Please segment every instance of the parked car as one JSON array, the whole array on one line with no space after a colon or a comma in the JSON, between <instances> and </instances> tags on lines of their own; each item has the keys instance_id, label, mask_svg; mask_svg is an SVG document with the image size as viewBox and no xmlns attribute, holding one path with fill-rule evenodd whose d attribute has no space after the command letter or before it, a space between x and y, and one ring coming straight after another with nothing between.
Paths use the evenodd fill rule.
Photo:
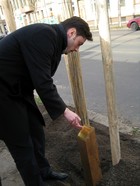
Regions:
<instances>
[{"instance_id":1,"label":"parked car","mask_svg":"<svg viewBox=\"0 0 140 186\"><path fill-rule=\"evenodd\" d=\"M135 17L137 18L134 18L128 21L127 26L129 28L131 28L131 30L135 31L139 30L140 24L140 17Z\"/></svg>"}]
</instances>

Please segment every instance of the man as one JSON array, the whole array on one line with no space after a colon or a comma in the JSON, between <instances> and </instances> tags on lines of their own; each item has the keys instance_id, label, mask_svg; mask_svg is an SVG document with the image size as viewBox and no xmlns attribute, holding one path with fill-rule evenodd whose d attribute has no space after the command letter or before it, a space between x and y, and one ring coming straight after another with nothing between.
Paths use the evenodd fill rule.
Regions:
<instances>
[{"instance_id":1,"label":"man","mask_svg":"<svg viewBox=\"0 0 140 186\"><path fill-rule=\"evenodd\" d=\"M75 113L68 109L66 105L59 95L55 86L52 78L58 66L61 59L61 55L64 53L66 54L73 51L78 51L79 47L87 40L92 41L92 35L88 25L85 21L78 17L75 16L64 21L60 24L51 25L43 24L35 24L24 27L10 34L0 41L0 137L6 144L13 158L26 186L44 186L44 180L51 179L56 179L61 180L66 179L68 175L65 173L57 173L52 170L48 161L45 157L45 139L43 129L44 121L40 112L39 111L34 99L33 90L35 89L40 97L48 113L53 120L63 114L72 126L81 130L80 120L79 116Z\"/></svg>"}]
</instances>

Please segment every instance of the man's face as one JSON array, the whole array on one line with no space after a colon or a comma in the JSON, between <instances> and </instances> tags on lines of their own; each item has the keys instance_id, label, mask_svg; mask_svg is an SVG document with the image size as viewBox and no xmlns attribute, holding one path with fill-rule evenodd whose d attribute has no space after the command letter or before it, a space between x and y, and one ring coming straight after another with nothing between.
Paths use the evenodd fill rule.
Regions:
<instances>
[{"instance_id":1,"label":"man's face","mask_svg":"<svg viewBox=\"0 0 140 186\"><path fill-rule=\"evenodd\" d=\"M77 33L75 28L70 28L67 33L67 48L65 49L64 54L67 54L74 51L78 51L79 47L84 44L84 42L87 40L85 38L81 36L77 36Z\"/></svg>"}]
</instances>

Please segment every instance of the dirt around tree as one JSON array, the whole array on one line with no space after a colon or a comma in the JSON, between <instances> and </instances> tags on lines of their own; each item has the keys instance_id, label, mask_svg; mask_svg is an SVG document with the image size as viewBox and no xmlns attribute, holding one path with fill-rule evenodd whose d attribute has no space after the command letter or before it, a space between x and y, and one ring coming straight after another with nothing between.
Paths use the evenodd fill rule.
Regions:
<instances>
[{"instance_id":1,"label":"dirt around tree","mask_svg":"<svg viewBox=\"0 0 140 186\"><path fill-rule=\"evenodd\" d=\"M45 185L52 186L86 186L84 179L84 172L81 161L79 148L77 140L77 135L79 131L75 129L71 128L71 127L64 117L61 117L55 121L52 121L42 106L40 106L40 109L43 114L45 120L46 126L44 129L46 137L46 155L50 163L54 170L63 171L69 174L69 178L63 182L57 181L48 181ZM100 182L98 186L140 186L140 143L136 140L134 140L133 136L128 135L120 134L121 150L121 154L122 158L118 165L112 166L111 154L109 133L108 128L98 123L91 121L90 120L91 126L95 127L96 133L97 142L98 144L100 161L103 178L101 182Z\"/></svg>"}]
</instances>

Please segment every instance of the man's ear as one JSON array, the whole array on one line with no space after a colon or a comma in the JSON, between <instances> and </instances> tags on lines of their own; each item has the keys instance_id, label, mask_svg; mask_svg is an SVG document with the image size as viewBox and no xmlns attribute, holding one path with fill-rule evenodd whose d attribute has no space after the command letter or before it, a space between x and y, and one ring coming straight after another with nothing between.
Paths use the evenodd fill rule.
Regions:
<instances>
[{"instance_id":1,"label":"man's ear","mask_svg":"<svg viewBox=\"0 0 140 186\"><path fill-rule=\"evenodd\" d=\"M67 32L67 35L69 38L74 37L76 36L76 32L77 33L75 28L69 28Z\"/></svg>"}]
</instances>

